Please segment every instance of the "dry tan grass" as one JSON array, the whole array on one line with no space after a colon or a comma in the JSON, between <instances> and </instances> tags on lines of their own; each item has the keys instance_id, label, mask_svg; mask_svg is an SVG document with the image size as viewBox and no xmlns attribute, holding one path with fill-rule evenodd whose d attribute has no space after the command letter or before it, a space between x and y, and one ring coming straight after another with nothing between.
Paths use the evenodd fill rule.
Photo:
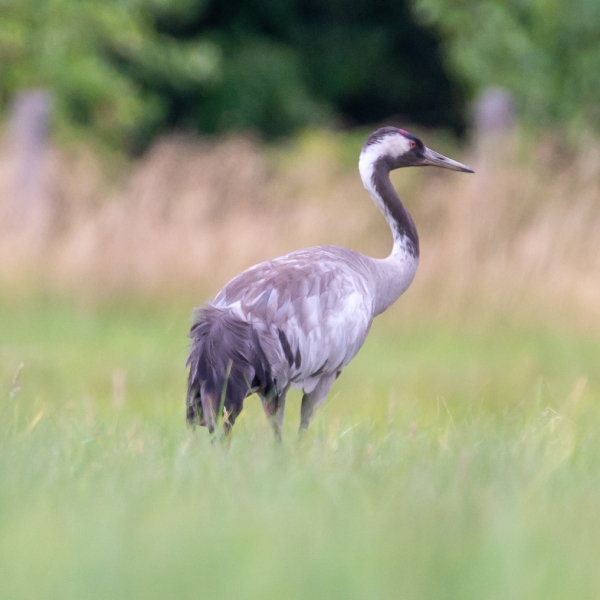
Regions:
<instances>
[{"instance_id":1,"label":"dry tan grass","mask_svg":"<svg viewBox=\"0 0 600 600\"><path fill-rule=\"evenodd\" d=\"M385 256L392 244L385 222L366 196L355 167L344 165L339 158L340 138L329 134L312 134L286 149L268 150L245 138L236 137L213 142L174 137L161 139L143 159L111 169L89 150L47 150L43 185L50 207L43 223L23 224L28 220L15 207L18 192L11 149L5 147L0 160L0 280L5 290L42 288L94 298L107 298L116 294L171 295L196 292L199 303L240 270L256 262L300 247L330 243L349 246L376 256ZM432 169L413 169L394 173L393 181L415 217L422 239L422 261L414 284L402 303L403 316L423 312L437 316L492 315L569 319L591 327L600 319L600 144L591 142L582 152L564 152L559 141L549 139L533 144L516 135L479 141L467 155L455 157L475 167L476 175L468 176Z\"/></svg>"}]
</instances>

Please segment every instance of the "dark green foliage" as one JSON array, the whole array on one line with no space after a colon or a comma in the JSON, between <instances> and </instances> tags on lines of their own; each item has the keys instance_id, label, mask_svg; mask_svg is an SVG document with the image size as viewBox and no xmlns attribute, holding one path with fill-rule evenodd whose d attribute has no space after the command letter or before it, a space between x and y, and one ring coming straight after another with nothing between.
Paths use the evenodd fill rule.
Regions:
<instances>
[{"instance_id":1,"label":"dark green foliage","mask_svg":"<svg viewBox=\"0 0 600 600\"><path fill-rule=\"evenodd\" d=\"M215 133L230 129L256 129L269 136L287 134L304 125L338 122L344 124L372 123L391 117L461 129L461 93L442 68L435 37L414 23L405 3L397 0L335 0L260 0L223 2L211 0L0 0L0 95L4 107L18 90L28 87L48 87L54 92L57 124L87 128L117 147L143 148L155 134L172 127Z\"/></svg>"},{"instance_id":2,"label":"dark green foliage","mask_svg":"<svg viewBox=\"0 0 600 600\"><path fill-rule=\"evenodd\" d=\"M48 87L54 92L56 125L88 129L111 144L141 150L158 133L174 127L215 134L230 129L255 129L269 136L284 135L309 124L373 124L389 118L461 130L466 99L492 84L511 90L523 121L545 127L562 125L576 132L600 126L600 2L585 0L572 4L552 0L499 2L494 0L452 2L443 0L229 0L0 0L0 102L4 108L17 91L29 87ZM438 36L446 47L441 55Z\"/></svg>"},{"instance_id":3,"label":"dark green foliage","mask_svg":"<svg viewBox=\"0 0 600 600\"><path fill-rule=\"evenodd\" d=\"M190 120L199 130L211 133L235 129L258 129L268 136L286 135L296 128L309 124L325 122L331 111L330 105L311 94L302 75L301 57L285 44L249 38L227 50L223 57L222 72L219 81L200 96L193 95L174 100L170 117L174 125Z\"/></svg>"},{"instance_id":4,"label":"dark green foliage","mask_svg":"<svg viewBox=\"0 0 600 600\"><path fill-rule=\"evenodd\" d=\"M597 129L600 125L600 3L596 0L582 0L572 3L553 0L539 0L534 2L485 0L464 0L459 3L448 0L416 0L422 22L435 26L446 40L448 63L451 69L462 74L476 91L491 85L506 87L514 94L521 116L526 122L546 127L561 124L576 133L591 126Z\"/></svg>"},{"instance_id":5,"label":"dark green foliage","mask_svg":"<svg viewBox=\"0 0 600 600\"><path fill-rule=\"evenodd\" d=\"M201 86L215 76L219 61L218 49L203 40L180 41L157 33L154 26L153 10L167 10L166 4L153 0L105 0L98 2L91 0L4 0L0 5L0 92L4 106L21 89L31 87L47 87L53 91L58 124L78 125L91 130L112 145L138 144L162 126L168 113L168 97L162 90L187 90ZM176 4L181 12L184 2L169 3L171 11ZM143 86L144 79L152 80L153 88Z\"/></svg>"},{"instance_id":6,"label":"dark green foliage","mask_svg":"<svg viewBox=\"0 0 600 600\"><path fill-rule=\"evenodd\" d=\"M171 29L171 33L194 36L214 32L223 50L223 79L199 105L210 108L203 128L217 130L229 127L258 126L267 133L283 133L298 125L334 117L351 124L373 123L393 116L432 125L444 125L459 129L461 125L461 92L442 69L436 41L432 35L415 25L405 3L392 0L361 1L355 0L260 0L221 2L212 0L198 22L183 30Z\"/></svg>"}]
</instances>

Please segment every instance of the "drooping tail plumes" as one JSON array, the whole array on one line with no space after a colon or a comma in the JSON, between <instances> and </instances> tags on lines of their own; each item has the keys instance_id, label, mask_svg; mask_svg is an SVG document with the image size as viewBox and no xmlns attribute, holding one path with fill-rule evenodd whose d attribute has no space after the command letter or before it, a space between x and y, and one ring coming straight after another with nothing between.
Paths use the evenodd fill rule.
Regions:
<instances>
[{"instance_id":1,"label":"drooping tail plumes","mask_svg":"<svg viewBox=\"0 0 600 600\"><path fill-rule=\"evenodd\" d=\"M250 324L238 318L228 310L209 305L195 310L194 321L190 333L192 341L187 363L190 368L188 383L187 408L187 422L192 425L196 423L208 427L212 434L221 409L226 416L225 421L231 426L242 409L244 399L251 390L259 390L267 396L273 387L270 367L255 330Z\"/></svg>"}]
</instances>

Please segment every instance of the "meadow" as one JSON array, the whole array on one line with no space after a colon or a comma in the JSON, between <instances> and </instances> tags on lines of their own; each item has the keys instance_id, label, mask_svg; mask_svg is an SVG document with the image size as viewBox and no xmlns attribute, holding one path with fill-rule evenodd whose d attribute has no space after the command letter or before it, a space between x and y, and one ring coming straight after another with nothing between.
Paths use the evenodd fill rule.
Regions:
<instances>
[{"instance_id":1,"label":"meadow","mask_svg":"<svg viewBox=\"0 0 600 600\"><path fill-rule=\"evenodd\" d=\"M595 598L600 591L599 552L600 442L597 433L600 422L599 336L497 327L480 331L425 323L391 327L384 317L376 326L361 353L339 379L307 435L298 440L299 398L295 393L288 403L283 444L275 444L257 398L249 398L228 448L210 443L206 430L188 431L184 423L184 403L187 312L180 306L156 308L125 305L90 310L48 299L2 309L0 464L0 574L3 598L516 598Z\"/></svg>"},{"instance_id":2,"label":"meadow","mask_svg":"<svg viewBox=\"0 0 600 600\"><path fill-rule=\"evenodd\" d=\"M215 183L220 203L233 203L237 189L250 190L250 204L211 216L211 205L200 205L206 224L193 217L189 185L173 175L139 185L157 171L147 162L112 200L69 211L69 177L62 182L64 219L41 256L30 256L17 241L3 238L0 314L0 598L157 598L532 599L597 598L600 594L600 382L596 238L584 236L599 224L595 167L571 161L571 168L555 173L543 166L553 161L540 148L535 169L489 168L475 184L421 172L394 181L404 191L423 234L423 264L413 287L389 312L378 318L364 347L338 380L305 436L298 440L300 397L290 395L281 445L275 442L257 398L248 398L229 445L211 444L206 429L188 430L185 425L186 354L190 312L241 266L295 246L334 241L382 256L390 236L368 199L353 200L360 184L344 165L345 145L333 160L330 140L319 141L321 169L310 169L302 151L278 152L275 163L246 150L245 170L234 182ZM208 155L186 156L197 167L228 157L221 146ZM156 203L161 185L182 200L175 208ZM574 180L580 187L567 213L565 191ZM257 204L261 191L268 190L266 205Z\"/></svg>"}]
</instances>

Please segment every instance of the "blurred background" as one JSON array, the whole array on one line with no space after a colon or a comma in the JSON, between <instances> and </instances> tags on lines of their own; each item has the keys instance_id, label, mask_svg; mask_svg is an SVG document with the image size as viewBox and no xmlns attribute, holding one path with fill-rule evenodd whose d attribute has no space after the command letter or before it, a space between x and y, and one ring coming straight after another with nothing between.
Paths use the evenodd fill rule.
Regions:
<instances>
[{"instance_id":1,"label":"blurred background","mask_svg":"<svg viewBox=\"0 0 600 600\"><path fill-rule=\"evenodd\" d=\"M165 598L402 600L557 600L600 597L600 368L600 2L596 0L220 0L0 0L0 596L4 598L91 599ZM421 237L421 261L414 283L397 303L376 320L362 350L339 378L301 443L296 443L301 400L298 392L289 393L282 445L276 445L257 398L247 399L229 448L211 444L206 431L185 429L186 360L191 309L214 296L226 281L254 263L310 245L339 244L382 258L392 250L390 229L363 189L356 163L368 134L381 125L396 125L418 134L427 146L476 169L474 176L438 169L400 169L391 178L413 216Z\"/></svg>"},{"instance_id":2,"label":"blurred background","mask_svg":"<svg viewBox=\"0 0 600 600\"><path fill-rule=\"evenodd\" d=\"M215 292L233 274L255 262L303 246L326 243L343 244L382 257L392 245L386 224L364 194L356 168L360 147L370 131L383 124L398 124L421 135L429 146L471 164L478 172L474 178L418 169L396 175L394 181L415 218L423 240L423 261L414 286L402 303L451 316L477 307L488 318L497 315L528 319L541 314L591 323L600 312L600 141L600 4L591 0L568 6L548 0L532 3L429 0L251 0L222 3L211 0L4 0L0 5L0 113L2 117L0 161L0 271L3 293L40 290L96 301L125 294L156 298L195 293L196 303Z\"/></svg>"}]
</instances>

